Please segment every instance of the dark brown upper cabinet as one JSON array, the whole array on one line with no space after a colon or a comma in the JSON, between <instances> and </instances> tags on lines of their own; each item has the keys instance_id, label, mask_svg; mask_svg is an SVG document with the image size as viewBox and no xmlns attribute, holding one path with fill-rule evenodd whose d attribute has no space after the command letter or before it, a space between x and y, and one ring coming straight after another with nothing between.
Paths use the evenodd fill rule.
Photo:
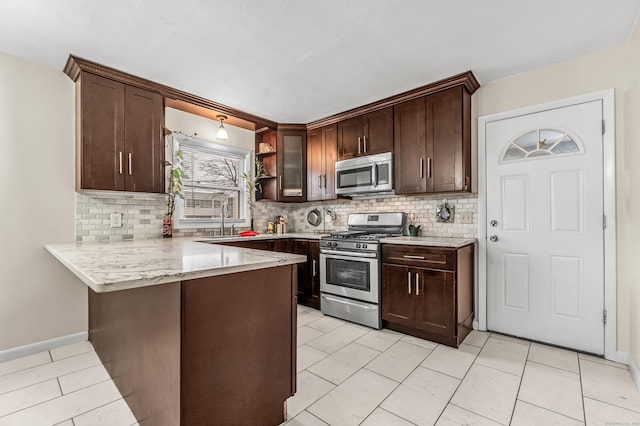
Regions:
<instances>
[{"instance_id":1,"label":"dark brown upper cabinet","mask_svg":"<svg viewBox=\"0 0 640 426\"><path fill-rule=\"evenodd\" d=\"M336 199L335 188L335 163L337 159L337 124L326 126L308 131L307 136L307 201L328 200Z\"/></svg>"},{"instance_id":2,"label":"dark brown upper cabinet","mask_svg":"<svg viewBox=\"0 0 640 426\"><path fill-rule=\"evenodd\" d=\"M394 111L395 190L397 194L437 193L446 192L471 192L471 95L462 84L426 96L396 105Z\"/></svg>"},{"instance_id":3,"label":"dark brown upper cabinet","mask_svg":"<svg viewBox=\"0 0 640 426\"><path fill-rule=\"evenodd\" d=\"M158 193L164 192L164 149L163 128L164 122L163 99L160 94L128 85L86 72L81 72L79 79L79 104L77 110L79 121L79 134L77 138L77 189L113 190Z\"/></svg>"},{"instance_id":4,"label":"dark brown upper cabinet","mask_svg":"<svg viewBox=\"0 0 640 426\"><path fill-rule=\"evenodd\" d=\"M277 131L270 129L256 133L256 158L261 161L266 175L260 179L260 189L256 193L256 200L278 201L285 202L301 202L306 201L307 191L307 133L305 125L280 125Z\"/></svg>"},{"instance_id":5,"label":"dark brown upper cabinet","mask_svg":"<svg viewBox=\"0 0 640 426\"><path fill-rule=\"evenodd\" d=\"M377 110L339 122L337 130L338 138L338 159L341 160L359 156L368 155L386 152L393 150L393 107L387 107Z\"/></svg>"}]
</instances>

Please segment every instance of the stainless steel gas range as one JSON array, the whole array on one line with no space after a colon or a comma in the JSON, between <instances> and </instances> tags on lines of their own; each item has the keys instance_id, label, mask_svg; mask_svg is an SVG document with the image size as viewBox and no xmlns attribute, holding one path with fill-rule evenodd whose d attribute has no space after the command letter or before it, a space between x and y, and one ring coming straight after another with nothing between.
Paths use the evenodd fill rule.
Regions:
<instances>
[{"instance_id":1,"label":"stainless steel gas range","mask_svg":"<svg viewBox=\"0 0 640 426\"><path fill-rule=\"evenodd\" d=\"M402 235L405 223L404 213L388 213L353 213L348 216L348 231L335 233L320 239L320 271L321 311L326 314L378 329L381 328L380 296L381 292L381 247L379 240L386 237Z\"/></svg>"}]
</instances>

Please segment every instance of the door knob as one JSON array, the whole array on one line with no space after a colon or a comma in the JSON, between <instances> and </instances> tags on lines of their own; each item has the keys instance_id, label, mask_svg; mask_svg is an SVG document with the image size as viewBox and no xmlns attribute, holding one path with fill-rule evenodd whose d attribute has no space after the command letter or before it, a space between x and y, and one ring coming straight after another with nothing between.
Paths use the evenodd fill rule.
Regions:
<instances>
[{"instance_id":1,"label":"door knob","mask_svg":"<svg viewBox=\"0 0 640 426\"><path fill-rule=\"evenodd\" d=\"M496 227L498 224L497 220L491 220L489 224L490 224L491 227Z\"/></svg>"},{"instance_id":2,"label":"door knob","mask_svg":"<svg viewBox=\"0 0 640 426\"><path fill-rule=\"evenodd\" d=\"M495 235L491 235L489 239L490 239L491 242L495 242L498 241L498 237Z\"/></svg>"}]
</instances>

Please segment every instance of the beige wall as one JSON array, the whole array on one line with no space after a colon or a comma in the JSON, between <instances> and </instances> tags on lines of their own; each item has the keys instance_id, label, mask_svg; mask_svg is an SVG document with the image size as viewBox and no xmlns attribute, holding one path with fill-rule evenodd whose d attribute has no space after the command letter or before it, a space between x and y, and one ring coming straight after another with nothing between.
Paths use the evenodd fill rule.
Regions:
<instances>
[{"instance_id":1,"label":"beige wall","mask_svg":"<svg viewBox=\"0 0 640 426\"><path fill-rule=\"evenodd\" d=\"M639 231L638 217L640 198L638 172L632 172L634 166L640 164L640 149L638 145L640 134L640 92L638 80L640 76L640 68L635 60L640 54L637 31L631 42L603 51L486 84L474 94L474 118L523 107L612 88L616 88L616 128L617 242L618 257L617 266L617 289L618 351L632 351L636 364L640 366L640 326L638 322L639 270L637 259ZM474 143L477 150L477 138L474 132Z\"/></svg>"},{"instance_id":2,"label":"beige wall","mask_svg":"<svg viewBox=\"0 0 640 426\"><path fill-rule=\"evenodd\" d=\"M0 149L4 160L0 169L0 222L2 226L0 234L0 350L16 347L87 330L87 288L44 249L44 244L51 242L66 242L74 240L74 86L71 80L60 71L0 54Z\"/></svg>"}]
</instances>

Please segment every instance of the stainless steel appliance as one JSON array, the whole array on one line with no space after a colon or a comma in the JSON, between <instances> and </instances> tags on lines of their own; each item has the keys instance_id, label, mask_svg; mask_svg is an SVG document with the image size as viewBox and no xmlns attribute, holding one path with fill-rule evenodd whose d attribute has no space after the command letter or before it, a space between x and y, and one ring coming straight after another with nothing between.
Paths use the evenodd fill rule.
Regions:
<instances>
[{"instance_id":1,"label":"stainless steel appliance","mask_svg":"<svg viewBox=\"0 0 640 426\"><path fill-rule=\"evenodd\" d=\"M402 235L405 222L404 213L353 213L348 216L348 231L335 233L320 239L320 271L321 311L326 314L378 329L381 328L380 298L381 294L381 249L379 240L385 237Z\"/></svg>"},{"instance_id":2,"label":"stainless steel appliance","mask_svg":"<svg viewBox=\"0 0 640 426\"><path fill-rule=\"evenodd\" d=\"M393 152L365 156L336 162L335 174L336 178L336 194L358 198L358 197L387 196L394 195L393 186Z\"/></svg>"}]
</instances>

